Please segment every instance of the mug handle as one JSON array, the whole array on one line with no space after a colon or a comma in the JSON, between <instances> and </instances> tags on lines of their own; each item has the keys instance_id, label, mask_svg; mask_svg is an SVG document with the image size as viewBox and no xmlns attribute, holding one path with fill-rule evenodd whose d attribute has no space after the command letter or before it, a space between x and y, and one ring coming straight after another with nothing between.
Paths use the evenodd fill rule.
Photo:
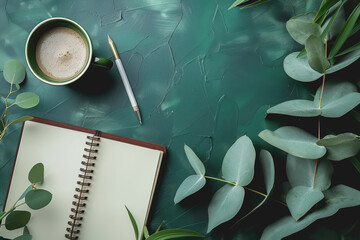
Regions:
<instances>
[{"instance_id":1,"label":"mug handle","mask_svg":"<svg viewBox=\"0 0 360 240\"><path fill-rule=\"evenodd\" d=\"M110 60L106 58L100 57L96 57L96 55L93 59L92 64L93 65L97 67L104 68L108 70L110 70L112 68L113 64L114 63Z\"/></svg>"}]
</instances>

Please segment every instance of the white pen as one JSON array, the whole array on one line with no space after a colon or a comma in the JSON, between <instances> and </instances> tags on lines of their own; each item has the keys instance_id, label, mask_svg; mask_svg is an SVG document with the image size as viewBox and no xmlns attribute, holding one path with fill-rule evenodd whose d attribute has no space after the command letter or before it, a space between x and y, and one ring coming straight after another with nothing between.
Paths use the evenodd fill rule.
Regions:
<instances>
[{"instance_id":1,"label":"white pen","mask_svg":"<svg viewBox=\"0 0 360 240\"><path fill-rule=\"evenodd\" d=\"M134 95L126 74L122 63L120 59L114 43L108 34L108 40L115 59L115 61L125 88L130 101L134 111L140 123L141 125L142 123L142 121L140 111Z\"/></svg>"}]
</instances>

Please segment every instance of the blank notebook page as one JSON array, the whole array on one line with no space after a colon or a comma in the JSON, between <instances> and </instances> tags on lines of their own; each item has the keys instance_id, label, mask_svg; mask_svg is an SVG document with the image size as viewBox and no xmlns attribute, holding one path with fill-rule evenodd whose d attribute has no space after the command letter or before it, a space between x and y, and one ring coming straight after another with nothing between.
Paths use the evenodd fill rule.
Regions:
<instances>
[{"instance_id":1,"label":"blank notebook page","mask_svg":"<svg viewBox=\"0 0 360 240\"><path fill-rule=\"evenodd\" d=\"M125 204L133 214L141 232L146 222L162 158L163 152L161 151L108 139L101 137L93 176L83 217L82 225L80 229L79 239L87 240L110 239L124 239L128 240L135 239L132 225L125 208ZM53 195L52 201L45 208L35 211L31 210L32 216L28 226L34 240L64 240L68 221L71 213L72 203L77 181L81 180L78 176L80 172L82 157L87 139L91 134L36 122L29 121L25 123L19 147L15 166L6 204L6 211L12 206L30 183L27 178L29 172L33 165L39 162L43 163L45 168L45 177L44 184L38 187L50 191ZM5 231L3 227L0 235L11 238L21 235L22 229L14 231ZM30 210L26 205L17 209Z\"/></svg>"}]
</instances>

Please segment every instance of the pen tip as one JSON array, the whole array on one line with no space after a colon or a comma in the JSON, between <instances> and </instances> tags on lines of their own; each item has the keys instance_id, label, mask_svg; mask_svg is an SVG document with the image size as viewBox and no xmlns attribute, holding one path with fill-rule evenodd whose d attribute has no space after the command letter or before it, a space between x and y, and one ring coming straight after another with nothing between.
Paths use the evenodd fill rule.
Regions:
<instances>
[{"instance_id":1,"label":"pen tip","mask_svg":"<svg viewBox=\"0 0 360 240\"><path fill-rule=\"evenodd\" d=\"M108 38L108 41L111 42L112 42L112 40L109 35L110 34L107 34Z\"/></svg>"}]
</instances>

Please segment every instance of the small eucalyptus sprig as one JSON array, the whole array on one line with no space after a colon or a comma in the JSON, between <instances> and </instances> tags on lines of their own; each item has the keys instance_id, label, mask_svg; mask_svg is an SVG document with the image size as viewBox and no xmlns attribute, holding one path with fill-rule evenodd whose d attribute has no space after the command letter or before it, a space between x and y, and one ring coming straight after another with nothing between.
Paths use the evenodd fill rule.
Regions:
<instances>
[{"instance_id":1,"label":"small eucalyptus sprig","mask_svg":"<svg viewBox=\"0 0 360 240\"><path fill-rule=\"evenodd\" d=\"M174 198L175 205L185 198L199 191L206 183L206 179L216 180L227 184L217 191L210 202L208 209L208 213L209 217L207 233L219 225L230 220L238 213L242 206L245 195L245 190L255 193L264 197L263 201L259 203L256 207L236 222L234 226L260 208L267 200L271 199L275 178L275 172L273 159L271 155L268 151L264 150L260 151L259 162L262 168L266 190L266 194L262 193L246 186L252 181L254 174L254 170L256 155L255 149L250 138L245 135L237 140L229 149L225 155L222 165L222 173L223 179L205 175L205 167L201 161L191 148L185 145L184 149L187 157L197 175L191 175L185 179L179 187ZM277 202L286 206L283 202L272 199Z\"/></svg>"},{"instance_id":2,"label":"small eucalyptus sprig","mask_svg":"<svg viewBox=\"0 0 360 240\"><path fill-rule=\"evenodd\" d=\"M37 184L42 184L44 181L44 166L41 162L33 166L28 175L28 178L31 184L27 187L23 193L19 198L8 211L4 212L0 212L0 223L4 218L5 222L4 226L8 230L13 230L18 229L24 227L23 235L20 236L12 240L31 240L32 238L28 229L26 226L30 220L31 214L29 211L19 210L15 210L19 207L26 204L30 209L37 210L42 208L48 205L52 199L52 195L49 191L42 189L35 188ZM0 225L0 229L1 227L4 225Z\"/></svg>"},{"instance_id":3,"label":"small eucalyptus sprig","mask_svg":"<svg viewBox=\"0 0 360 240\"><path fill-rule=\"evenodd\" d=\"M185 229L172 229L160 230L163 224L162 222L154 234L150 235L148 230L146 226L144 228L144 238L147 240L164 240L176 238L191 237L201 237L201 238L206 237L194 231ZM132 224L134 230L135 238L137 240L139 239L139 232L137 224L130 210L125 206Z\"/></svg>"},{"instance_id":4,"label":"small eucalyptus sprig","mask_svg":"<svg viewBox=\"0 0 360 240\"><path fill-rule=\"evenodd\" d=\"M30 92L24 92L17 95L15 99L10 98L21 89L19 84L24 81L26 74L25 68L22 63L16 60L9 60L5 65L3 70L3 74L4 78L10 85L10 89L8 95L3 95L0 92L0 102L4 103L0 105L1 116L0 119L0 142L4 136L6 131L10 125L22 122L33 118L30 116L23 116L12 121L9 120L9 109L15 105L21 108L26 109L34 107L39 104L39 96L34 93Z\"/></svg>"}]
</instances>

